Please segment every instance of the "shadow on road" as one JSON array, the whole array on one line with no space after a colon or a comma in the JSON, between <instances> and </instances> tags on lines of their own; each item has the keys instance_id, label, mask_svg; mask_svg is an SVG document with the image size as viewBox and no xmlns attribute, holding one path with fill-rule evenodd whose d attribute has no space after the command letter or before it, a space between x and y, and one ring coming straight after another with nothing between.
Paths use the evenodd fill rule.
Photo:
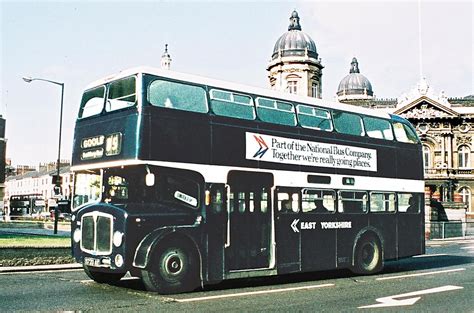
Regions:
<instances>
[{"instance_id":1,"label":"shadow on road","mask_svg":"<svg viewBox=\"0 0 474 313\"><path fill-rule=\"evenodd\" d=\"M315 272L303 273L289 274L271 277L245 278L228 280L220 283L208 285L203 289L198 289L198 291L204 291L223 290L269 286L290 284L313 281L316 284L324 280L331 279L361 277L346 269L336 270ZM404 259L397 261L392 261L386 262L382 274L389 274L441 268L466 264L474 263L474 257L446 255L441 256L410 258ZM113 286L130 289L137 291L146 291L140 279L136 279L130 278L119 281Z\"/></svg>"}]
</instances>

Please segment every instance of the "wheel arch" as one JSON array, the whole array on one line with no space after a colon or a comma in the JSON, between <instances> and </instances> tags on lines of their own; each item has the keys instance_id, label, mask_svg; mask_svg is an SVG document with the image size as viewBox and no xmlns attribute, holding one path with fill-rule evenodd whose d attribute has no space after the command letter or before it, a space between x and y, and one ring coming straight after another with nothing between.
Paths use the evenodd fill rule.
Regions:
<instances>
[{"instance_id":1,"label":"wheel arch","mask_svg":"<svg viewBox=\"0 0 474 313\"><path fill-rule=\"evenodd\" d=\"M358 244L363 240L366 238L371 236L375 238L380 243L381 253L382 253L381 260L383 265L385 255L385 251L384 246L385 248L383 236L380 231L373 227L369 226L359 231L355 237L352 248L351 266L355 266L355 257L357 249Z\"/></svg>"},{"instance_id":2,"label":"wheel arch","mask_svg":"<svg viewBox=\"0 0 474 313\"><path fill-rule=\"evenodd\" d=\"M194 255L196 256L200 282L202 285L203 279L203 259L201 250L195 240L190 236L184 232L175 228L171 229L159 229L147 235L139 244L136 249L133 264L134 267L142 269L146 269L150 267L152 258L153 251L160 246L165 246L172 243L189 247Z\"/></svg>"}]
</instances>

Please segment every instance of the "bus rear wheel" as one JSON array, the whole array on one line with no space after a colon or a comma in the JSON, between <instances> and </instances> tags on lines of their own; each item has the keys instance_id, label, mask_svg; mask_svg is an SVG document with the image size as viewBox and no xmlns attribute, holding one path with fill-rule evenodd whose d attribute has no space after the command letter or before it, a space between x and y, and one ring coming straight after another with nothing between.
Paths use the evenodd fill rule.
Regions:
<instances>
[{"instance_id":1,"label":"bus rear wheel","mask_svg":"<svg viewBox=\"0 0 474 313\"><path fill-rule=\"evenodd\" d=\"M98 283L106 283L111 284L116 283L127 273L109 273L96 271L89 267L85 265L84 266L84 270L88 277Z\"/></svg>"},{"instance_id":2,"label":"bus rear wheel","mask_svg":"<svg viewBox=\"0 0 474 313\"><path fill-rule=\"evenodd\" d=\"M367 275L370 274L374 274L381 271L383 266L382 251L381 246L379 240L372 236L365 236L358 242L355 251L354 260L354 264L352 270L354 273Z\"/></svg>"},{"instance_id":3,"label":"bus rear wheel","mask_svg":"<svg viewBox=\"0 0 474 313\"><path fill-rule=\"evenodd\" d=\"M198 287L197 264L197 259L192 252L187 252L191 249L186 249L181 246L176 245L167 248L157 249L151 261L152 263L148 268L142 271L142 280L147 290L157 292L161 294L166 294L179 293L191 291Z\"/></svg>"}]
</instances>

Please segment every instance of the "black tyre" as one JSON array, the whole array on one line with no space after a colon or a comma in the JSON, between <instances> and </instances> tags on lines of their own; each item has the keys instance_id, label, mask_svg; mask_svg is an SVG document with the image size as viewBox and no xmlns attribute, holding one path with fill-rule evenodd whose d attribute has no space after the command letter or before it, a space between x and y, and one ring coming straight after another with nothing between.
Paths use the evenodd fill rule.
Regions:
<instances>
[{"instance_id":1,"label":"black tyre","mask_svg":"<svg viewBox=\"0 0 474 313\"><path fill-rule=\"evenodd\" d=\"M382 249L379 240L372 236L366 236L359 240L356 247L354 257L354 265L352 269L353 272L359 274L373 274L381 271L383 266Z\"/></svg>"},{"instance_id":2,"label":"black tyre","mask_svg":"<svg viewBox=\"0 0 474 313\"><path fill-rule=\"evenodd\" d=\"M195 289L199 286L197 259L195 255L190 248L184 248L179 245L174 245L167 248L156 249L153 256L150 264L147 269L142 270L142 280L147 290L158 292L161 294L167 294L187 292Z\"/></svg>"},{"instance_id":3,"label":"black tyre","mask_svg":"<svg viewBox=\"0 0 474 313\"><path fill-rule=\"evenodd\" d=\"M96 271L92 268L85 265L83 266L84 270L88 277L98 283L107 283L111 284L116 283L127 273L109 273Z\"/></svg>"}]
</instances>

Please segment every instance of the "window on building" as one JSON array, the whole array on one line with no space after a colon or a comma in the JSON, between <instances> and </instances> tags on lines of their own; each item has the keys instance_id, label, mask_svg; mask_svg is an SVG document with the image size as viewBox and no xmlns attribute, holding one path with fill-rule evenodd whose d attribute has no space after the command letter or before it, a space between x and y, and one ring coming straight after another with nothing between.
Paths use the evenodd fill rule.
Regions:
<instances>
[{"instance_id":1,"label":"window on building","mask_svg":"<svg viewBox=\"0 0 474 313\"><path fill-rule=\"evenodd\" d=\"M470 166L470 149L468 146L464 145L462 146L460 146L458 150L458 167L461 168L469 168Z\"/></svg>"},{"instance_id":2,"label":"window on building","mask_svg":"<svg viewBox=\"0 0 474 313\"><path fill-rule=\"evenodd\" d=\"M423 158L424 166L425 170L432 167L431 152L431 150L429 146L425 145L423 145Z\"/></svg>"},{"instance_id":3,"label":"window on building","mask_svg":"<svg viewBox=\"0 0 474 313\"><path fill-rule=\"evenodd\" d=\"M287 84L287 90L288 92L293 94L297 94L297 92L298 82L296 81L288 81Z\"/></svg>"},{"instance_id":4,"label":"window on building","mask_svg":"<svg viewBox=\"0 0 474 313\"><path fill-rule=\"evenodd\" d=\"M471 192L469 188L467 187L462 187L461 189L460 187L459 194L460 194L462 198L462 202L466 204L468 212L472 212L471 207Z\"/></svg>"},{"instance_id":5,"label":"window on building","mask_svg":"<svg viewBox=\"0 0 474 313\"><path fill-rule=\"evenodd\" d=\"M318 98L319 96L319 86L318 84L313 82L312 84L311 91L311 97Z\"/></svg>"}]
</instances>

